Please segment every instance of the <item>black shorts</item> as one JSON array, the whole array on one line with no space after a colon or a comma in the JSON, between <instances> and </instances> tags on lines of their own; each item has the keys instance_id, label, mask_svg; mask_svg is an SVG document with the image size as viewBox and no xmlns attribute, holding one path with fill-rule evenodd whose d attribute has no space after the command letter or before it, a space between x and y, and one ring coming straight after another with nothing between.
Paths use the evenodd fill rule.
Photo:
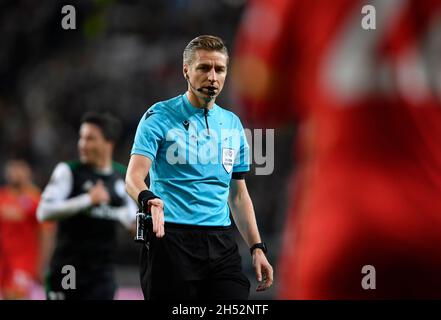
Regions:
<instances>
[{"instance_id":1,"label":"black shorts","mask_svg":"<svg viewBox=\"0 0 441 320\"><path fill-rule=\"evenodd\" d=\"M140 273L142 289L146 300L191 300L248 299L250 286L250 282L242 272L241 258L239 254L232 227L209 227L189 226L165 223L165 236L159 240L153 233L149 233L147 243L142 246L140 260Z\"/></svg>"},{"instance_id":2,"label":"black shorts","mask_svg":"<svg viewBox=\"0 0 441 320\"><path fill-rule=\"evenodd\" d=\"M72 288L72 278L67 279L65 277L71 274L70 272L62 273L62 267L51 267L50 272L46 275L45 284L46 298L49 300L112 300L114 297L116 289L116 285L113 268L100 268L96 269L82 268L75 268L75 289Z\"/></svg>"}]
</instances>

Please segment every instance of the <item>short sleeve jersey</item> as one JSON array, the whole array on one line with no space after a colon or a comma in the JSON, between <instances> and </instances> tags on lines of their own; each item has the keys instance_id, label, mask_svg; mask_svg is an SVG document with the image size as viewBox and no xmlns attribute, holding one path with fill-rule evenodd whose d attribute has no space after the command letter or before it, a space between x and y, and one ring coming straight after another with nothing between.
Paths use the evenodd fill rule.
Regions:
<instances>
[{"instance_id":1,"label":"short sleeve jersey","mask_svg":"<svg viewBox=\"0 0 441 320\"><path fill-rule=\"evenodd\" d=\"M149 172L150 182L150 189L164 201L164 213L166 222L195 225L210 226L227 226L231 224L228 203L229 186L233 173L245 172L249 171L249 147L243 127L238 117L233 113L215 104L211 109L196 108L192 105L185 94L166 101L158 102L148 109L140 121L137 129L131 154L144 155L153 161Z\"/></svg>"}]
</instances>

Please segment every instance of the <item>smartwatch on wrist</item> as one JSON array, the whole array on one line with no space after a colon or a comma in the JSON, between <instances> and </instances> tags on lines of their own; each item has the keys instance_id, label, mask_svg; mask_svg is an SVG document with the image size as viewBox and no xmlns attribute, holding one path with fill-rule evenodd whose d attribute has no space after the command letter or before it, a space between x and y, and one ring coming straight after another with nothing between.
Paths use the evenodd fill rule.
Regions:
<instances>
[{"instance_id":1,"label":"smartwatch on wrist","mask_svg":"<svg viewBox=\"0 0 441 320\"><path fill-rule=\"evenodd\" d=\"M250 254L252 255L255 249L261 249L264 253L265 254L266 254L268 250L267 249L266 243L262 242L261 243L257 243L253 245L250 249Z\"/></svg>"}]
</instances>

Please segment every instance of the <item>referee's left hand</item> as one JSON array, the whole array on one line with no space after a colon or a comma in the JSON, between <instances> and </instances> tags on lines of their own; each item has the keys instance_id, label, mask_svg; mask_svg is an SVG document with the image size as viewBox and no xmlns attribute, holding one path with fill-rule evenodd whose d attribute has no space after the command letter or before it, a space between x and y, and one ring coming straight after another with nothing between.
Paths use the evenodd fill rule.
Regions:
<instances>
[{"instance_id":1,"label":"referee's left hand","mask_svg":"<svg viewBox=\"0 0 441 320\"><path fill-rule=\"evenodd\" d=\"M273 269L268 261L264 252L260 249L255 249L253 253L253 264L256 275L256 277L259 282L259 284L256 291L264 291L268 289L272 285L273 281Z\"/></svg>"},{"instance_id":2,"label":"referee's left hand","mask_svg":"<svg viewBox=\"0 0 441 320\"><path fill-rule=\"evenodd\" d=\"M148 204L150 208L151 218L152 216L153 234L154 232L157 238L161 238L165 235L164 222L164 214L163 209L164 205L162 200L158 198L155 198L148 201Z\"/></svg>"}]
</instances>

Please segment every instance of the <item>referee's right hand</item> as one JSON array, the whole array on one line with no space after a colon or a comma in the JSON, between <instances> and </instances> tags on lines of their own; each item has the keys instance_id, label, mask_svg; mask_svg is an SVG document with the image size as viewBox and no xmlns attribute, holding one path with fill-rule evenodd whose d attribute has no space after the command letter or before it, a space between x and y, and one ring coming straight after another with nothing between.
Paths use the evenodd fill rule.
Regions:
<instances>
[{"instance_id":1,"label":"referee's right hand","mask_svg":"<svg viewBox=\"0 0 441 320\"><path fill-rule=\"evenodd\" d=\"M164 214L163 209L164 205L162 200L158 198L155 198L148 201L149 206L152 219L153 231L155 234L157 238L161 238L165 235L164 222Z\"/></svg>"}]
</instances>

